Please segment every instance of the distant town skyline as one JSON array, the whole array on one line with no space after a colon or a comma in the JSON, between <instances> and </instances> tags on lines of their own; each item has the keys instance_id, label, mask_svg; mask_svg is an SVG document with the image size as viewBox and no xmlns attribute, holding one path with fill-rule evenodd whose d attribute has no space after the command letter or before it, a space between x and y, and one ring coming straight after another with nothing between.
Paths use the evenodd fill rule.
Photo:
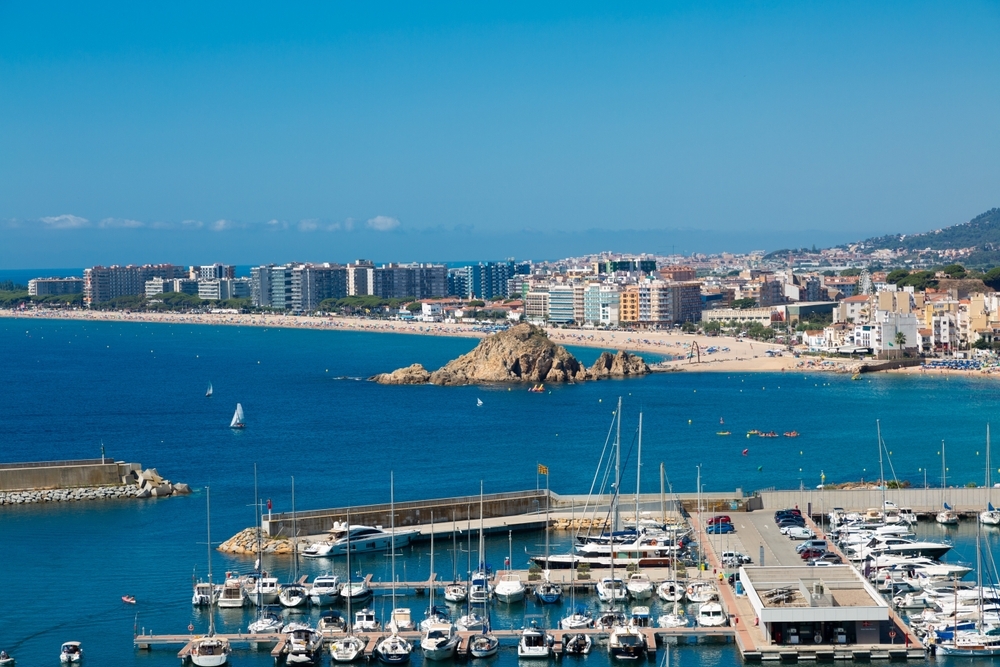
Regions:
<instances>
[{"instance_id":1,"label":"distant town skyline","mask_svg":"<svg viewBox=\"0 0 1000 667\"><path fill-rule=\"evenodd\" d=\"M581 3L555 7L510 3L502 5L204 5L182 2L163 7L107 2L57 7L4 3L0 12L0 269L153 262L176 256L194 262L259 263L276 259L410 261L519 258L550 259L605 250L669 254L834 245L879 234L920 232L957 224L997 205L1000 81L1000 9L993 3L855 3L738 5L683 3L618 7Z\"/></svg>"}]
</instances>

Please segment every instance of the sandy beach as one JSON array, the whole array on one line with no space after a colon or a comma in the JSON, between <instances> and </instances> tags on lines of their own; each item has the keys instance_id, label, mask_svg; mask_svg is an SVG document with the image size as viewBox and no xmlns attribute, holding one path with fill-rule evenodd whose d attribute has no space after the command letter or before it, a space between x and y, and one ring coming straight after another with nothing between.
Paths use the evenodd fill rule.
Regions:
<instances>
[{"instance_id":1,"label":"sandy beach","mask_svg":"<svg viewBox=\"0 0 1000 667\"><path fill-rule=\"evenodd\" d=\"M755 372L810 371L852 372L858 362L793 356L783 346L733 337L686 334L675 330L659 331L610 331L546 327L547 333L553 341L564 345L616 350L674 357L661 365L670 370L704 372ZM230 314L142 313L77 310L0 310L0 317L23 320L42 319L69 319L73 320L293 328L481 338L487 334L478 326L459 323L432 323L366 319L357 317L323 316L298 316L282 314ZM766 356L769 348L779 352L781 356ZM696 342L701 351L701 361L694 353ZM646 360L654 363L663 357L657 356Z\"/></svg>"}]
</instances>

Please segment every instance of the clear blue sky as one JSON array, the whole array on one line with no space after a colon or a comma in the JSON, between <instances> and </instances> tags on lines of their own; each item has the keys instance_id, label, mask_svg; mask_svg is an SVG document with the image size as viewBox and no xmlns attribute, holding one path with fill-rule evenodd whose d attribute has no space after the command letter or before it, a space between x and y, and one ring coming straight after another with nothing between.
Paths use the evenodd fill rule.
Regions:
<instances>
[{"instance_id":1,"label":"clear blue sky","mask_svg":"<svg viewBox=\"0 0 1000 667\"><path fill-rule=\"evenodd\" d=\"M356 256L387 260L554 257L604 249L627 251L712 250L831 243L892 231L920 231L962 222L1000 203L1000 7L996 2L580 3L152 3L0 3L0 267L52 267L128 261L231 262L350 259Z\"/></svg>"}]
</instances>

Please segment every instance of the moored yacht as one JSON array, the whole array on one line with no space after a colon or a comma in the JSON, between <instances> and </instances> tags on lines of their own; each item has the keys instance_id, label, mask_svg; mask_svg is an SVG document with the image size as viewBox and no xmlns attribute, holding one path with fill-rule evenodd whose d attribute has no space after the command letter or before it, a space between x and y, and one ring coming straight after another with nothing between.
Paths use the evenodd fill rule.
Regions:
<instances>
[{"instance_id":1,"label":"moored yacht","mask_svg":"<svg viewBox=\"0 0 1000 667\"><path fill-rule=\"evenodd\" d=\"M602 602L614 605L618 602L624 602L627 597L627 590L620 578L605 577L601 579L597 586L597 595Z\"/></svg>"},{"instance_id":2,"label":"moored yacht","mask_svg":"<svg viewBox=\"0 0 1000 667\"><path fill-rule=\"evenodd\" d=\"M318 606L328 606L333 604L339 596L340 584L339 576L333 575L321 575L315 578L309 590L309 598L312 604Z\"/></svg>"},{"instance_id":3,"label":"moored yacht","mask_svg":"<svg viewBox=\"0 0 1000 667\"><path fill-rule=\"evenodd\" d=\"M608 648L611 658L622 660L638 660L645 657L648 649L645 635L637 628L631 625L614 627L608 639Z\"/></svg>"},{"instance_id":4,"label":"moored yacht","mask_svg":"<svg viewBox=\"0 0 1000 667\"><path fill-rule=\"evenodd\" d=\"M245 593L242 585L238 579L234 577L230 577L224 582L221 593L216 603L219 608L239 608L243 607L246 601Z\"/></svg>"},{"instance_id":5,"label":"moored yacht","mask_svg":"<svg viewBox=\"0 0 1000 667\"><path fill-rule=\"evenodd\" d=\"M530 626L522 631L518 645L517 654L519 658L525 659L548 659L551 655L554 642L554 638L538 627L536 622L532 621Z\"/></svg>"},{"instance_id":6,"label":"moored yacht","mask_svg":"<svg viewBox=\"0 0 1000 667\"><path fill-rule=\"evenodd\" d=\"M511 603L523 601L525 596L525 587L518 574L512 571L508 571L502 574L494 589L494 594L499 601L506 603Z\"/></svg>"},{"instance_id":7,"label":"moored yacht","mask_svg":"<svg viewBox=\"0 0 1000 667\"><path fill-rule=\"evenodd\" d=\"M295 623L288 633L287 650L285 660L286 664L319 665L323 646L323 635L307 625Z\"/></svg>"},{"instance_id":8,"label":"moored yacht","mask_svg":"<svg viewBox=\"0 0 1000 667\"><path fill-rule=\"evenodd\" d=\"M397 548L409 545L413 538L419 534L419 529L395 529L391 531L387 531L378 526L350 525L348 529L347 523L335 523L333 528L329 532L331 536L331 549L328 555L342 555L346 553L348 542L352 551L357 552L362 551L366 553L389 550L390 546Z\"/></svg>"},{"instance_id":9,"label":"moored yacht","mask_svg":"<svg viewBox=\"0 0 1000 667\"><path fill-rule=\"evenodd\" d=\"M428 626L420 642L422 654L425 659L438 661L452 658L456 653L460 638L451 623L433 623Z\"/></svg>"}]
</instances>

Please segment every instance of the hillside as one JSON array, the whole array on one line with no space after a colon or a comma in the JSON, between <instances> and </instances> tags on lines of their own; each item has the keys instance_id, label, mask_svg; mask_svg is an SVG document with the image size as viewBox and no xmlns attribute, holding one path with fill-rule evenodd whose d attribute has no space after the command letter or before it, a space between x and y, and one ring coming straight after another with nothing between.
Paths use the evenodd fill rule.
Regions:
<instances>
[{"instance_id":1,"label":"hillside","mask_svg":"<svg viewBox=\"0 0 1000 667\"><path fill-rule=\"evenodd\" d=\"M928 232L916 234L899 234L870 238L860 244L867 250L902 248L913 251L928 249L935 250L943 250L976 247L978 253L1000 253L1000 208L994 208L976 217L968 222Z\"/></svg>"}]
</instances>

